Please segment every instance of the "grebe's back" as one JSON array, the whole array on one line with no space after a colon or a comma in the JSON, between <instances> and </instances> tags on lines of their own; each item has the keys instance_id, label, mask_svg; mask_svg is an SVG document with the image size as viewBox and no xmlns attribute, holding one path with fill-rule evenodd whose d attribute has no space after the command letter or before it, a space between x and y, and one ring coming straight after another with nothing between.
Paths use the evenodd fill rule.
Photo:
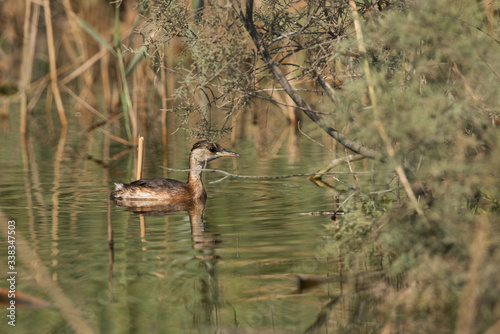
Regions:
<instances>
[{"instance_id":1,"label":"grebe's back","mask_svg":"<svg viewBox=\"0 0 500 334\"><path fill-rule=\"evenodd\" d=\"M224 149L218 144L204 140L196 143L191 150L189 158L189 165L190 171L188 175L188 180L186 183L172 179L141 179L128 184L119 184L115 183L115 191L111 193L111 199L128 199L170 201L186 201L195 199L206 198L206 194L203 185L201 177L202 169L206 167L207 163L220 157L235 157L239 154Z\"/></svg>"}]
</instances>

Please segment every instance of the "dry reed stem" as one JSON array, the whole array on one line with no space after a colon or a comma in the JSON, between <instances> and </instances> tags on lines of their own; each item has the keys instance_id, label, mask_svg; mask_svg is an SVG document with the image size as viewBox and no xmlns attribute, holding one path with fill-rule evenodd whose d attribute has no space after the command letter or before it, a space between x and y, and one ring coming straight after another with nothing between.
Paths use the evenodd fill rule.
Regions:
<instances>
[{"instance_id":1,"label":"dry reed stem","mask_svg":"<svg viewBox=\"0 0 500 334\"><path fill-rule=\"evenodd\" d=\"M476 103L479 102L479 98L477 96L474 92L466 77L460 72L456 63L453 63L453 72L454 72L459 75L462 80L465 89L469 94L470 96Z\"/></svg>"},{"instance_id":2,"label":"dry reed stem","mask_svg":"<svg viewBox=\"0 0 500 334\"><path fill-rule=\"evenodd\" d=\"M53 34L51 13L49 0L44 0L44 14L46 27L47 41L48 50L49 56L50 72L52 87L52 89L60 119L63 129L67 128L67 120L65 115L64 106L62 102L58 85L57 80L56 55L55 51L54 38Z\"/></svg>"},{"instance_id":3,"label":"dry reed stem","mask_svg":"<svg viewBox=\"0 0 500 334\"><path fill-rule=\"evenodd\" d=\"M110 156L110 161L115 161L121 158L129 153L132 147L130 145L130 147L123 150L122 151L115 154L111 157Z\"/></svg>"},{"instance_id":4,"label":"dry reed stem","mask_svg":"<svg viewBox=\"0 0 500 334\"><path fill-rule=\"evenodd\" d=\"M488 215L477 215L474 224L474 236L469 250L470 258L469 269L467 275L467 280L460 299L460 305L455 330L455 334L464 334L476 332L473 328L480 300L480 283L482 270L488 251L489 242L490 224Z\"/></svg>"},{"instance_id":5,"label":"dry reed stem","mask_svg":"<svg viewBox=\"0 0 500 334\"><path fill-rule=\"evenodd\" d=\"M138 154L137 165L136 176L136 180L140 180L142 175L143 159L143 150L144 138L143 136L139 136L138 145Z\"/></svg>"},{"instance_id":6,"label":"dry reed stem","mask_svg":"<svg viewBox=\"0 0 500 334\"><path fill-rule=\"evenodd\" d=\"M50 80L50 73L47 74L43 76L42 76L34 81L30 82L29 81L29 85L26 90L27 93L30 93L37 89L40 84L45 85L45 81ZM71 68L72 64L67 63L69 64L62 65L59 69L59 73L65 72L70 68ZM18 93L7 97L7 100L11 100L9 101L20 99L20 93ZM26 72L23 69L23 73ZM20 82L20 84L22 79L21 77ZM20 66L23 66L23 62L22 65Z\"/></svg>"},{"instance_id":7,"label":"dry reed stem","mask_svg":"<svg viewBox=\"0 0 500 334\"><path fill-rule=\"evenodd\" d=\"M484 332L484 334L496 334L500 333L500 320L499 320L495 322L489 329Z\"/></svg>"},{"instance_id":8,"label":"dry reed stem","mask_svg":"<svg viewBox=\"0 0 500 334\"><path fill-rule=\"evenodd\" d=\"M108 51L103 47L101 51L104 51L104 55L99 63L101 75L101 81L102 93L105 103L105 105L109 111L112 107L112 97L110 80L109 69L109 53L105 52Z\"/></svg>"},{"instance_id":9,"label":"dry reed stem","mask_svg":"<svg viewBox=\"0 0 500 334\"><path fill-rule=\"evenodd\" d=\"M43 92L47 87L49 80L50 80L48 76L47 76L43 78L42 79L36 87L36 88L33 94L27 107L27 113L28 113L32 110L33 110L37 103Z\"/></svg>"},{"instance_id":10,"label":"dry reed stem","mask_svg":"<svg viewBox=\"0 0 500 334\"><path fill-rule=\"evenodd\" d=\"M167 110L168 106L167 101L168 96L167 93L167 77L165 67L165 61L163 53L161 56L160 80L160 84L158 88L161 99L161 103L162 107L161 112L162 141L163 149L163 165L167 166L168 161L167 148ZM168 171L164 170L164 177L167 177L167 172Z\"/></svg>"},{"instance_id":11,"label":"dry reed stem","mask_svg":"<svg viewBox=\"0 0 500 334\"><path fill-rule=\"evenodd\" d=\"M48 129L50 134L53 135L54 131L54 125L52 117L52 111L51 113L53 102L52 86L47 86L47 89L45 101L45 111L47 122Z\"/></svg>"},{"instance_id":12,"label":"dry reed stem","mask_svg":"<svg viewBox=\"0 0 500 334\"><path fill-rule=\"evenodd\" d=\"M99 128L100 131L106 136L111 139L127 146L131 147L134 145L128 141L117 136L113 135L104 129L103 128Z\"/></svg>"},{"instance_id":13,"label":"dry reed stem","mask_svg":"<svg viewBox=\"0 0 500 334\"><path fill-rule=\"evenodd\" d=\"M32 74L32 70L34 55L34 46L35 36L37 32L39 12L39 6L35 4L34 7L34 12L32 16L31 12L32 4L31 0L26 0L25 9L25 14L23 32L24 36L23 43L22 60L22 64L21 69L24 69L20 74L21 79L20 84L21 88L26 88L29 84L30 79Z\"/></svg>"},{"instance_id":14,"label":"dry reed stem","mask_svg":"<svg viewBox=\"0 0 500 334\"><path fill-rule=\"evenodd\" d=\"M105 120L108 118L102 114L83 99L75 93L65 85L61 85L61 88L77 101L79 103L86 108L95 115Z\"/></svg>"},{"instance_id":15,"label":"dry reed stem","mask_svg":"<svg viewBox=\"0 0 500 334\"><path fill-rule=\"evenodd\" d=\"M495 11L493 7L493 0L483 0L484 6L485 18L486 20L488 33L492 36L496 35L495 34L495 31L493 22L495 22Z\"/></svg>"},{"instance_id":16,"label":"dry reed stem","mask_svg":"<svg viewBox=\"0 0 500 334\"><path fill-rule=\"evenodd\" d=\"M21 73L21 78L19 86L19 90L21 99L21 103L20 136L25 136L27 129L27 115L28 111L27 100L27 92L31 79L35 53L34 51L37 32L39 12L39 6L34 4L33 16L31 13L32 4L31 0L26 0L25 9L24 27L23 28L24 34L22 58Z\"/></svg>"},{"instance_id":17,"label":"dry reed stem","mask_svg":"<svg viewBox=\"0 0 500 334\"><path fill-rule=\"evenodd\" d=\"M379 133L379 134L385 145L387 153L395 166L395 170L401 181L410 201L419 215L423 215L424 213L420 206L403 169L402 166L395 161L395 151L382 123L379 118L379 114L374 86L368 61L365 56L364 63L364 67L368 89L372 107L374 119L374 123ZM350 8L352 13L356 35L358 40L358 48L363 55L366 55L366 48L364 42L362 30L356 5L355 0L349 0Z\"/></svg>"},{"instance_id":18,"label":"dry reed stem","mask_svg":"<svg viewBox=\"0 0 500 334\"><path fill-rule=\"evenodd\" d=\"M85 71L92 66L99 60L105 56L107 53L108 55L108 50L104 47L102 47L100 51L87 60L83 63L77 68L65 77L58 82L63 85L78 77L79 76Z\"/></svg>"}]
</instances>

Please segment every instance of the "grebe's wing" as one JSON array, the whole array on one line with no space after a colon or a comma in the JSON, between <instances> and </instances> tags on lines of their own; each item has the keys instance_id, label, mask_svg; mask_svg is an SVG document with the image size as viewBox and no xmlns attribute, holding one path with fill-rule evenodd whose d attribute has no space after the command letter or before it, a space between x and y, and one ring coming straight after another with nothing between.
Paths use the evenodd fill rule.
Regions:
<instances>
[{"instance_id":1,"label":"grebe's wing","mask_svg":"<svg viewBox=\"0 0 500 334\"><path fill-rule=\"evenodd\" d=\"M128 186L137 187L137 186L141 187L145 187L155 189L159 189L172 188L182 186L186 184L182 182L177 180L171 179L141 179L128 184Z\"/></svg>"}]
</instances>

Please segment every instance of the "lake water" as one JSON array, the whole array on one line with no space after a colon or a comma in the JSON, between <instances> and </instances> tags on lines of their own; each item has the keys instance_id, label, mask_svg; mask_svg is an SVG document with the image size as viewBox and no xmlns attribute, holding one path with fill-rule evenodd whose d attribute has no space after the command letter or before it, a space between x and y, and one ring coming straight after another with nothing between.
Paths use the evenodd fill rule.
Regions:
<instances>
[{"instance_id":1,"label":"lake water","mask_svg":"<svg viewBox=\"0 0 500 334\"><path fill-rule=\"evenodd\" d=\"M30 124L30 133L25 144L20 140L14 105L11 109L12 116L3 127L0 137L0 204L3 220L15 220L18 239L16 253L16 291L47 301L51 305L44 307L17 307L15 333L73 333L80 320L96 333L290 333L365 330L378 327L375 319L363 320L363 303L354 305L340 295L355 288L354 282L343 282L339 257L331 256L324 248L324 237L332 223L329 215L312 215L307 213L335 210L333 196L335 191L316 186L303 177L273 180L227 178L221 181L222 174L206 171L203 176L208 198L202 217L193 225L186 211L166 214L139 214L115 205L107 199L115 182L133 181L133 150L126 151L122 144L106 142L104 134L86 135L76 120L71 121L67 136L61 141L58 130L48 134L44 121L36 118ZM283 175L313 172L325 166L333 157L329 151L302 137L296 152L287 150L288 141L272 142L258 148L251 134L237 136L234 148L223 138L222 145L239 153L241 157L220 159L209 166L240 175ZM164 177L161 137L154 131L146 139L145 177ZM185 169L191 143L181 131L169 137L167 167ZM339 173L340 202L352 194L353 176ZM2 232L0 261L7 263L7 236ZM310 289L298 289L298 276L310 283L324 282ZM185 180L187 173L168 171L168 177ZM114 242L113 251L108 245L108 225L112 227ZM68 320L65 312L76 313L76 320ZM105 154L116 158L104 166ZM363 163L358 163L357 169L363 171ZM314 125L304 125L314 132ZM4 316L0 327L6 327ZM367 264L358 264L363 271Z\"/></svg>"}]
</instances>

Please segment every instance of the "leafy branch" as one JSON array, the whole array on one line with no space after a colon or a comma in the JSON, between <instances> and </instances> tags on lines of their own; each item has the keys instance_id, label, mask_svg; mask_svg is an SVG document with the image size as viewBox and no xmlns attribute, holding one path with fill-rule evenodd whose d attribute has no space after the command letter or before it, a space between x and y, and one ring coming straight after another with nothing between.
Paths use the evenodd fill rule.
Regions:
<instances>
[{"instance_id":1,"label":"leafy branch","mask_svg":"<svg viewBox=\"0 0 500 334\"><path fill-rule=\"evenodd\" d=\"M279 64L274 60L262 38L255 26L253 16L253 0L249 0L246 4L246 10L243 14L241 3L237 1L238 8L233 7L239 19L243 24L253 41L262 59L277 80L299 109L303 111L309 118L328 134L345 147L354 152L362 155L368 158L373 159L382 160L382 155L374 150L363 146L349 139L342 133L328 123L327 120L314 110L310 106L293 87L279 68ZM325 81L320 79L320 83ZM317 74L319 78L322 75Z\"/></svg>"}]
</instances>

